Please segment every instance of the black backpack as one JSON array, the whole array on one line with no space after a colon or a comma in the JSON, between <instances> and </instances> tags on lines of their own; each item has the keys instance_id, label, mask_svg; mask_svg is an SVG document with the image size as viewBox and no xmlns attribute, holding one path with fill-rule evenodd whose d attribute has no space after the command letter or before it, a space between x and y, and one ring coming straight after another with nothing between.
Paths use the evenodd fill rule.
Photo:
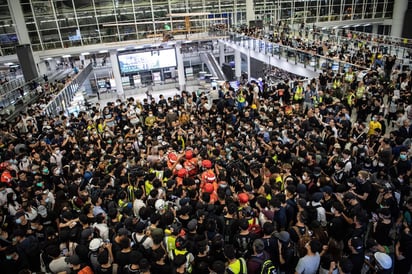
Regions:
<instances>
[{"instance_id":1,"label":"black backpack","mask_svg":"<svg viewBox=\"0 0 412 274\"><path fill-rule=\"evenodd\" d=\"M226 218L224 217L223 233L224 243L227 244L232 242L233 236L232 234L231 236L233 229L232 231L233 222L234 224L234 219L232 218Z\"/></svg>"},{"instance_id":2,"label":"black backpack","mask_svg":"<svg viewBox=\"0 0 412 274\"><path fill-rule=\"evenodd\" d=\"M260 272L257 273L264 274L276 274L278 273L277 269L270 258L263 259L255 257L254 257L250 259L258 263L261 265Z\"/></svg>"},{"instance_id":3,"label":"black backpack","mask_svg":"<svg viewBox=\"0 0 412 274\"><path fill-rule=\"evenodd\" d=\"M308 214L308 218L306 223L309 225L314 221L318 220L317 219L318 215L317 209L323 206L319 205L315 205L317 206L312 205L312 202L310 202L308 206L307 205L306 210Z\"/></svg>"}]
</instances>

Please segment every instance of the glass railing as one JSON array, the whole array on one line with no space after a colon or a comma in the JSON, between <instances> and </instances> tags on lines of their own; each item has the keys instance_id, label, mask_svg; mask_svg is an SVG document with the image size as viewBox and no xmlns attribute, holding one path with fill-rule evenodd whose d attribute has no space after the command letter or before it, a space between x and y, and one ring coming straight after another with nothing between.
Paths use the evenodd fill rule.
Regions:
<instances>
[{"instance_id":1,"label":"glass railing","mask_svg":"<svg viewBox=\"0 0 412 274\"><path fill-rule=\"evenodd\" d=\"M312 41L327 41L342 45L345 44L357 44L356 47L359 45L366 46L374 51L380 51L384 54L388 54L397 56L400 59L407 57L412 50L412 39L402 38L378 34L355 31L349 29L321 28L314 27L315 29L311 28L310 30L293 29L289 31L291 35Z\"/></svg>"},{"instance_id":2,"label":"glass railing","mask_svg":"<svg viewBox=\"0 0 412 274\"><path fill-rule=\"evenodd\" d=\"M75 94L89 76L93 68L92 63L89 63L86 67L77 74L72 81L63 88L47 105L43 110L43 114L52 117L56 116L60 111L65 111L70 105Z\"/></svg>"},{"instance_id":3,"label":"glass railing","mask_svg":"<svg viewBox=\"0 0 412 274\"><path fill-rule=\"evenodd\" d=\"M12 80L9 81L5 83L0 86L0 94L1 96L6 94L25 85L26 83L24 77L22 77Z\"/></svg>"},{"instance_id":4,"label":"glass railing","mask_svg":"<svg viewBox=\"0 0 412 274\"><path fill-rule=\"evenodd\" d=\"M277 58L282 58L289 62L293 62L296 64L301 64L305 67L314 71L320 70L319 71L331 68L336 73L344 73L348 68L352 68L354 70L367 70L368 68L363 66L357 65L343 61L337 58L331 58L324 55L320 55L312 50L305 50L267 41L253 38L232 32L225 40L247 49L248 49Z\"/></svg>"}]
</instances>

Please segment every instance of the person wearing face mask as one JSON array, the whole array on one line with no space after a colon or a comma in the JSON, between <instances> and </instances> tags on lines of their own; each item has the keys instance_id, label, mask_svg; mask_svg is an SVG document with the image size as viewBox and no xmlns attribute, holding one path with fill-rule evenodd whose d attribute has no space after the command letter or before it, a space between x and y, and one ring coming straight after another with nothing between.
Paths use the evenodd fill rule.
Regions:
<instances>
[{"instance_id":1,"label":"person wearing face mask","mask_svg":"<svg viewBox=\"0 0 412 274\"><path fill-rule=\"evenodd\" d=\"M40 271L40 262L39 258L40 254L40 249L39 240L33 235L27 235L25 230L19 228L19 229L14 230L13 234L14 236L13 240L16 245L17 251L25 257L27 258L30 271L36 271L34 272Z\"/></svg>"},{"instance_id":2,"label":"person wearing face mask","mask_svg":"<svg viewBox=\"0 0 412 274\"><path fill-rule=\"evenodd\" d=\"M62 166L63 155L59 147L55 147L53 152L50 157L49 162L52 164L54 164L61 168Z\"/></svg>"},{"instance_id":3,"label":"person wearing face mask","mask_svg":"<svg viewBox=\"0 0 412 274\"><path fill-rule=\"evenodd\" d=\"M150 110L144 121L145 126L149 128L153 127L154 123L156 122L156 118L153 113L154 112Z\"/></svg>"},{"instance_id":4,"label":"person wearing face mask","mask_svg":"<svg viewBox=\"0 0 412 274\"><path fill-rule=\"evenodd\" d=\"M409 170L411 170L412 165L411 161L408 156L408 151L406 147L404 147L400 149L399 159L393 163L397 164L396 165L397 176L398 175L406 175Z\"/></svg>"},{"instance_id":5,"label":"person wearing face mask","mask_svg":"<svg viewBox=\"0 0 412 274\"><path fill-rule=\"evenodd\" d=\"M380 129L380 130L382 129L382 125L381 124L377 119L376 115L374 115L371 119L371 121L369 123L369 127L368 136L374 135L376 129Z\"/></svg>"},{"instance_id":6,"label":"person wearing face mask","mask_svg":"<svg viewBox=\"0 0 412 274\"><path fill-rule=\"evenodd\" d=\"M9 274L13 274L18 273L23 270L28 270L29 268L29 263L27 259L24 255L19 252L15 246L10 246L6 248L5 253L5 261L2 262L2 273Z\"/></svg>"}]
</instances>

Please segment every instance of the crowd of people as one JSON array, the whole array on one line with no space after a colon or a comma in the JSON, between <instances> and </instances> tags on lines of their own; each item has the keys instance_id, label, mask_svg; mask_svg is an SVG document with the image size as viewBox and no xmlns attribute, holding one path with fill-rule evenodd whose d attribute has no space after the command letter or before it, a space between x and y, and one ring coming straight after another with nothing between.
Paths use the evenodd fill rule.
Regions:
<instances>
[{"instance_id":1,"label":"crowd of people","mask_svg":"<svg viewBox=\"0 0 412 274\"><path fill-rule=\"evenodd\" d=\"M287 80L273 86L255 81L241 83L236 90L226 82L206 93L199 94L184 92L166 99L162 94L158 98L117 100L102 106L98 103L77 115L62 112L55 117L43 116L40 105L30 108L13 124L1 124L0 163L0 258L4 273L199 273L305 273L408 273L412 262L412 200L410 194L412 110L410 73L402 71L384 58L381 64L370 62L372 68L366 72L346 71L338 73L327 67L317 78L308 82Z\"/></svg>"}]
</instances>

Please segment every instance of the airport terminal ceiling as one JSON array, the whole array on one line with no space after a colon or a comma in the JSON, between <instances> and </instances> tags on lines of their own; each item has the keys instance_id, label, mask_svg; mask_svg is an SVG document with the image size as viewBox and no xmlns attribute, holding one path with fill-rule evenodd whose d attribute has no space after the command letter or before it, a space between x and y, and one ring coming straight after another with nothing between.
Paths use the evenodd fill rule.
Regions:
<instances>
[{"instance_id":1,"label":"airport terminal ceiling","mask_svg":"<svg viewBox=\"0 0 412 274\"><path fill-rule=\"evenodd\" d=\"M25 22L33 50L38 51L96 44L124 41L131 41L144 38L161 36L164 31L169 31L173 34L180 34L202 32L207 32L213 25L222 24L228 29L247 24L247 11L248 1L253 2L253 9L254 19L261 20L265 26L274 26L280 21L290 24L315 24L319 22L372 19L391 19L394 4L394 0L304 0L297 1L285 0L217 0L213 1L199 0L154 0L148 1L134 0L20 0ZM16 53L14 48L18 43L18 38L7 0L0 0L0 54L4 56Z\"/></svg>"}]
</instances>

